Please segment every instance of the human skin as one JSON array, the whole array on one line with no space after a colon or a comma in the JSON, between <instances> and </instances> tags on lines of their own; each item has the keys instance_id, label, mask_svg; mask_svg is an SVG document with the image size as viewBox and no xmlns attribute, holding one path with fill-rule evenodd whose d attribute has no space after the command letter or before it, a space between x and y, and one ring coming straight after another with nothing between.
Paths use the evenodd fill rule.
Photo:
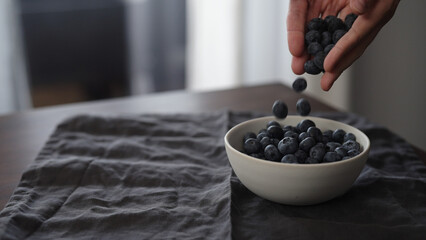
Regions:
<instances>
[{"instance_id":1,"label":"human skin","mask_svg":"<svg viewBox=\"0 0 426 240\"><path fill-rule=\"evenodd\" d=\"M358 17L350 29L335 45L325 59L324 66L325 71L321 79L321 87L324 91L328 91L341 74L345 70L356 60L361 56L369 45L374 39L383 26L392 18L399 3L399 0L290 0L289 10L287 20L288 46L293 57L291 66L294 73L299 75L304 73L304 64L310 57L306 50L304 43L305 25L313 18L320 17L324 18L329 15L339 16L343 21L348 14L353 13L358 15Z\"/></svg>"}]
</instances>

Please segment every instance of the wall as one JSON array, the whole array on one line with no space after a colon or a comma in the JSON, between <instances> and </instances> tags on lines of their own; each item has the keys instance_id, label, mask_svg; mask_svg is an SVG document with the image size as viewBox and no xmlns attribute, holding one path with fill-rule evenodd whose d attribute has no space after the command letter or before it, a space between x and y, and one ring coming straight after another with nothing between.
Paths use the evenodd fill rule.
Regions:
<instances>
[{"instance_id":1,"label":"wall","mask_svg":"<svg viewBox=\"0 0 426 240\"><path fill-rule=\"evenodd\" d=\"M382 30L361 58L353 66L353 79L351 103L351 110L367 117L373 121L389 128L410 142L425 150L426 150L426 47L426 1L420 0L412 0L408 1L401 1L393 18Z\"/></svg>"}]
</instances>

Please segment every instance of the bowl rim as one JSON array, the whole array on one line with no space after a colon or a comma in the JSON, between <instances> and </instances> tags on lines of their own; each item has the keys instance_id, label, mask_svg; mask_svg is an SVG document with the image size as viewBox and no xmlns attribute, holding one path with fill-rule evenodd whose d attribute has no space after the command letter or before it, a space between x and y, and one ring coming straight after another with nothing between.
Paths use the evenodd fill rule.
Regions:
<instances>
[{"instance_id":1,"label":"bowl rim","mask_svg":"<svg viewBox=\"0 0 426 240\"><path fill-rule=\"evenodd\" d=\"M242 122L229 129L225 135L224 138L225 145L229 147L229 149L238 155L244 158L248 158L249 160L268 165L273 166L281 166L299 168L319 168L345 164L354 161L356 161L363 158L364 155L368 154L370 147L370 140L366 134L357 128L345 123L326 118L307 116L289 115L283 119L279 119L273 116L267 116L255 118ZM243 153L236 149L229 143L228 138L236 129L240 128L244 125L254 122L268 119L282 121L283 121L290 117L290 118L294 117L303 119L308 118L312 120L319 119L329 121L333 123L342 124L354 129L362 136L366 139L366 146L362 145L363 149L361 153L358 155L348 159L342 160L336 162L320 163L299 164L289 163L275 162L261 159L253 157L249 155Z\"/></svg>"}]
</instances>

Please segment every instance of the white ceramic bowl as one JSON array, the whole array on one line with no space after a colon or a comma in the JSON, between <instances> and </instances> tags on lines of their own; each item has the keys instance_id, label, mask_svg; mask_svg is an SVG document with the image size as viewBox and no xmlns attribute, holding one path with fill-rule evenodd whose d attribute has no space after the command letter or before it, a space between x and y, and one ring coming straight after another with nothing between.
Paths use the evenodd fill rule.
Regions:
<instances>
[{"instance_id":1,"label":"white ceramic bowl","mask_svg":"<svg viewBox=\"0 0 426 240\"><path fill-rule=\"evenodd\" d=\"M332 199L345 193L352 185L362 170L368 157L370 142L367 136L358 129L343 123L327 119L314 117L288 116L283 121L271 116L254 119L241 123L237 125L228 131L224 138L227 155L231 165L235 173L241 182L251 191L261 197L279 203L291 205L310 205L320 203ZM340 128L355 135L357 140L363 148L360 154L350 159L330 163L308 164L292 164L269 161L255 158L247 155L241 152L243 145L242 141L244 134L250 131L257 133L260 129L265 128L268 122L272 120L278 121L282 125L289 125L296 126L296 124L306 118L310 119L315 122L316 126L323 131L328 129L333 130Z\"/></svg>"}]
</instances>

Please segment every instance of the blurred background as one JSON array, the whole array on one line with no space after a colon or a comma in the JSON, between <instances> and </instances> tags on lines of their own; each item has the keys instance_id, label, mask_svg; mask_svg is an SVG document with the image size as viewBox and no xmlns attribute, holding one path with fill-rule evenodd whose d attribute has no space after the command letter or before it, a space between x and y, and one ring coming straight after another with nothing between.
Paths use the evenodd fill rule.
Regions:
<instances>
[{"instance_id":1,"label":"blurred background","mask_svg":"<svg viewBox=\"0 0 426 240\"><path fill-rule=\"evenodd\" d=\"M204 91L276 82L281 82L290 86L297 76L292 73L290 66L291 57L287 45L285 20L288 9L288 0L99 0L0 0L0 115L41 107L175 90ZM426 119L426 14L426 0L401 1L393 19L385 26L361 58L342 75L330 92L323 92L319 85L319 76L305 76L308 81L307 94L322 100L340 110L365 116L372 121L385 126L425 151Z\"/></svg>"}]
</instances>

